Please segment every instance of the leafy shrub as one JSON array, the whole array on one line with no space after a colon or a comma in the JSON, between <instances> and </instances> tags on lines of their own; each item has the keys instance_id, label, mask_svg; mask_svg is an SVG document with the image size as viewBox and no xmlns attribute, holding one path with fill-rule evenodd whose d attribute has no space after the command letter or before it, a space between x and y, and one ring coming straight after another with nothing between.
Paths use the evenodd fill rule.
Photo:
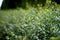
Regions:
<instances>
[{"instance_id":1,"label":"leafy shrub","mask_svg":"<svg viewBox=\"0 0 60 40\"><path fill-rule=\"evenodd\" d=\"M54 37L60 36L60 12L58 6L56 9L55 6L53 6L47 9L47 7L43 8L41 7L37 9L38 8L31 8L27 10L19 9L21 10L1 10L0 13L0 39L3 40L50 40L50 36L51 37L55 36ZM60 6L59 5L59 7L60 7Z\"/></svg>"}]
</instances>

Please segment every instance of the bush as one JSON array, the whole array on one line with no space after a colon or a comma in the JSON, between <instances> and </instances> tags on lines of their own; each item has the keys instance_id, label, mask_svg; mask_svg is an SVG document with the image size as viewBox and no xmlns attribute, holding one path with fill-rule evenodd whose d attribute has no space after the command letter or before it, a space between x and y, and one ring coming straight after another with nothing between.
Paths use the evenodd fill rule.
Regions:
<instances>
[{"instance_id":1,"label":"bush","mask_svg":"<svg viewBox=\"0 0 60 40\"><path fill-rule=\"evenodd\" d=\"M33 6L33 7L37 7L37 3L38 4L40 5L41 3L43 7L44 6L46 2L46 0L3 0L2 4L1 9L14 9L18 7L26 8L27 4Z\"/></svg>"},{"instance_id":2,"label":"bush","mask_svg":"<svg viewBox=\"0 0 60 40\"><path fill-rule=\"evenodd\" d=\"M37 9L38 8L31 8L27 10L19 9L21 10L1 10L0 13L0 39L3 40L50 40L50 36L51 37L55 36L54 37L60 36L60 12L58 7L56 8L53 6L47 9L46 7L44 8L41 7ZM60 6L59 5L59 7L60 7Z\"/></svg>"}]
</instances>

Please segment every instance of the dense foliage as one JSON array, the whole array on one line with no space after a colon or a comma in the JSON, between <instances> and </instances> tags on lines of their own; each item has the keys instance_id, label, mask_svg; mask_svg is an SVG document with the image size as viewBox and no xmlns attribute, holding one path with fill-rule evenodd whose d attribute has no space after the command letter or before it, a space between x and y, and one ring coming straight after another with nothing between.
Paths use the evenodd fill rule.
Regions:
<instances>
[{"instance_id":1,"label":"dense foliage","mask_svg":"<svg viewBox=\"0 0 60 40\"><path fill-rule=\"evenodd\" d=\"M9 8L14 9L18 7L27 8L28 6L37 7L38 5L45 6L45 5L48 1L48 3L51 1L51 4L53 2L57 2L55 3L60 4L60 1L58 0L4 0L3 1L1 8L2 9L11 9Z\"/></svg>"},{"instance_id":2,"label":"dense foliage","mask_svg":"<svg viewBox=\"0 0 60 40\"><path fill-rule=\"evenodd\" d=\"M25 10L26 9L22 9L20 8L21 9L11 10L0 10L0 39L3 40L50 40L51 37L59 37L60 35L60 6L55 4L56 5L47 5L47 7L45 6L46 7L33 8L29 7L29 9ZM57 8L57 6L58 6L58 7ZM59 40L59 39L58 38L58 40Z\"/></svg>"},{"instance_id":3,"label":"dense foliage","mask_svg":"<svg viewBox=\"0 0 60 40\"><path fill-rule=\"evenodd\" d=\"M30 5L36 7L38 3L39 4L43 4L43 6L46 2L46 0L3 0L2 6L1 9L6 9L19 7L26 8L27 5Z\"/></svg>"},{"instance_id":4,"label":"dense foliage","mask_svg":"<svg viewBox=\"0 0 60 40\"><path fill-rule=\"evenodd\" d=\"M60 2L57 0L4 0L2 5L1 9L10 9L8 10L0 10L0 40L60 40L60 5L57 4L60 4ZM13 9L13 8L17 8L15 7L23 7L21 8ZM22 8L26 8L26 7L29 9L22 9Z\"/></svg>"}]
</instances>

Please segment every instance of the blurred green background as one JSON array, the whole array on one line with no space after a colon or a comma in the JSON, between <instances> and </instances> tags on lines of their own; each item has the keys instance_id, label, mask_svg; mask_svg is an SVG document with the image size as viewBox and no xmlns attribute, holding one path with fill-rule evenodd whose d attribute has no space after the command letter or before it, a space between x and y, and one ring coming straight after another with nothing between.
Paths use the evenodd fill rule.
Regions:
<instances>
[{"instance_id":1,"label":"blurred green background","mask_svg":"<svg viewBox=\"0 0 60 40\"><path fill-rule=\"evenodd\" d=\"M55 1L57 0L3 0L3 1L0 11L0 40L60 40L60 5L58 1L60 0Z\"/></svg>"}]
</instances>

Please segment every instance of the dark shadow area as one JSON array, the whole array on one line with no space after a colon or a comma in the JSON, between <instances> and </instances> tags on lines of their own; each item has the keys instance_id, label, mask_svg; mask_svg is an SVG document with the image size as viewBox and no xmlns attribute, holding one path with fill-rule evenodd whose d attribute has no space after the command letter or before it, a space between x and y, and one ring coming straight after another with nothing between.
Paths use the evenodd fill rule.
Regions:
<instances>
[{"instance_id":1,"label":"dark shadow area","mask_svg":"<svg viewBox=\"0 0 60 40\"><path fill-rule=\"evenodd\" d=\"M20 7L24 9L25 9L27 4L25 3L27 3L33 7L37 7L37 4L42 4L42 6L44 6L46 2L46 0L3 0L3 2L1 8L2 9L14 9L18 7Z\"/></svg>"},{"instance_id":2,"label":"dark shadow area","mask_svg":"<svg viewBox=\"0 0 60 40\"><path fill-rule=\"evenodd\" d=\"M60 0L51 0L53 2L57 2L55 3L60 4Z\"/></svg>"}]
</instances>

